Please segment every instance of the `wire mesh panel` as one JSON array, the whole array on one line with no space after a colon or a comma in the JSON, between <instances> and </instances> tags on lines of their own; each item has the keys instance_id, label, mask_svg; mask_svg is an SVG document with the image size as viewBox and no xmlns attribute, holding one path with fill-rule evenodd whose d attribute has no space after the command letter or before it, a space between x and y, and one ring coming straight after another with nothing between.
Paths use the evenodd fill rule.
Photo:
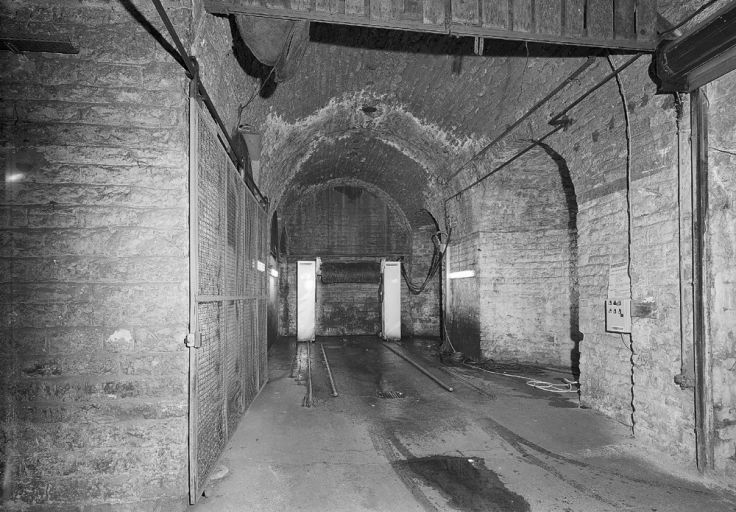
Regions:
<instances>
[{"instance_id":1,"label":"wire mesh panel","mask_svg":"<svg viewBox=\"0 0 736 512\"><path fill-rule=\"evenodd\" d=\"M268 235L267 214L250 192L219 141L216 128L209 115L194 102L190 115L191 159L190 222L191 260L190 286L192 307L191 329L199 336L199 344L193 344L190 364L190 502L195 503L201 494L210 473L243 414L266 381L267 363L266 355L267 343L266 323L259 306L267 300L265 273L265 249Z\"/></svg>"},{"instance_id":2,"label":"wire mesh panel","mask_svg":"<svg viewBox=\"0 0 736 512\"><path fill-rule=\"evenodd\" d=\"M200 475L208 475L216 462L226 441L225 425L223 415L223 402L224 398L223 381L221 377L222 351L222 340L220 328L221 306L218 302L200 304L198 312L202 345L198 350L197 357L197 370L198 420L197 429L199 433L197 443L197 465Z\"/></svg>"},{"instance_id":3,"label":"wire mesh panel","mask_svg":"<svg viewBox=\"0 0 736 512\"><path fill-rule=\"evenodd\" d=\"M224 157L220 152L218 141L210 136L205 122L199 122L199 153L198 210L198 233L199 294L219 295L222 290L222 231L221 206L222 172L225 164Z\"/></svg>"}]
</instances>

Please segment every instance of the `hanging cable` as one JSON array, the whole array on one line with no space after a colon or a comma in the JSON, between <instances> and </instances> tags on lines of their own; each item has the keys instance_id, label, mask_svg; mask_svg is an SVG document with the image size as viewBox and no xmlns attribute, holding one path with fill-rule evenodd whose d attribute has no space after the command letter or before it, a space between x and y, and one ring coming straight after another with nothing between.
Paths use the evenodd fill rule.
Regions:
<instances>
[{"instance_id":1,"label":"hanging cable","mask_svg":"<svg viewBox=\"0 0 736 512\"><path fill-rule=\"evenodd\" d=\"M441 267L441 263L450 240L450 234L440 230L439 224L435 217L426 209L424 208L418 211L423 212L430 216L436 228L436 232L431 235L431 240L433 244L434 248L427 275L422 283L419 285L414 284L410 276L411 270L410 265L403 264L403 257L399 259L402 261L401 272L409 290L412 294L417 295L423 292L431 281L434 278ZM444 242L442 239L443 235L445 238Z\"/></svg>"},{"instance_id":2,"label":"hanging cable","mask_svg":"<svg viewBox=\"0 0 736 512\"><path fill-rule=\"evenodd\" d=\"M282 57L280 54L278 62L272 67L270 71L263 81L261 85L257 88L246 102L239 107L239 117L243 110L254 100L257 95L261 93L267 84L269 80L273 74L278 64Z\"/></svg>"},{"instance_id":3,"label":"hanging cable","mask_svg":"<svg viewBox=\"0 0 736 512\"><path fill-rule=\"evenodd\" d=\"M403 257L402 260L401 271L408 288L412 294L417 295L423 292L431 281L437 274L444 256L446 248L449 242L449 235L441 231L438 231L430 236L434 246L433 253L430 263L427 275L422 283L419 285L414 284L410 276L411 269L406 270L410 265L403 264ZM443 234L445 237L445 241L442 240Z\"/></svg>"},{"instance_id":4,"label":"hanging cable","mask_svg":"<svg viewBox=\"0 0 736 512\"><path fill-rule=\"evenodd\" d=\"M627 154L626 165L626 190L627 212L627 273L629 281L629 296L633 298L633 293L631 277L631 257L632 235L632 202L631 197L632 179L631 175L632 161L632 148L630 119L627 104L626 96L621 77L617 74L615 78L621 100L624 116ZM634 416L634 372L635 364L634 357L636 355L631 334L628 335L628 349L630 352L630 373L631 385L630 389L631 397L631 418L632 432L636 422ZM609 64L612 69L615 69L610 53L607 58ZM622 341L625 336L621 333Z\"/></svg>"}]
</instances>

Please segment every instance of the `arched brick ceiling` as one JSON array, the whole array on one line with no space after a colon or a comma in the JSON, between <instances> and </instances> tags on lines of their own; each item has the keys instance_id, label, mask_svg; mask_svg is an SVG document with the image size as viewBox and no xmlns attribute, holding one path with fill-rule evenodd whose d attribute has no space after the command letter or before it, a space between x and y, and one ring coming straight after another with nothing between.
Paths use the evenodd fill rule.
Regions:
<instances>
[{"instance_id":1,"label":"arched brick ceiling","mask_svg":"<svg viewBox=\"0 0 736 512\"><path fill-rule=\"evenodd\" d=\"M395 198L413 224L420 219L414 214L420 207L427 207L437 214L440 201L448 189L445 180L460 163L464 162L581 64L585 56L555 54L538 46L486 41L486 56L480 57L472 55L472 40L352 27L330 27L316 30L297 73L292 79L257 97L245 110L244 119L259 127L264 134L261 164L262 176L261 187L276 208L291 194L324 180L340 178L355 178L374 184ZM471 177L461 176L451 184L453 188Z\"/></svg>"},{"instance_id":2,"label":"arched brick ceiling","mask_svg":"<svg viewBox=\"0 0 736 512\"><path fill-rule=\"evenodd\" d=\"M351 132L332 142L319 145L301 165L300 170L289 184L279 204L280 209L286 210L301 196L325 183L345 182L366 183L370 188L382 191L391 198L391 202L399 206L410 223L415 226L424 225L427 221L427 214L418 212L427 205L427 197L429 193L429 184L426 171L416 162L389 144L360 132Z\"/></svg>"},{"instance_id":3,"label":"arched brick ceiling","mask_svg":"<svg viewBox=\"0 0 736 512\"><path fill-rule=\"evenodd\" d=\"M401 206L393 197L380 188L370 183L358 179L342 178L335 179L315 184L305 188L292 188L282 202L279 212L279 217L285 220L290 216L292 212L299 208L301 203L306 200L311 196L319 193L326 189L346 186L363 189L374 195L384 202L394 216L397 221L406 231L410 231L412 227ZM428 224L430 220L428 217L424 224Z\"/></svg>"},{"instance_id":4,"label":"arched brick ceiling","mask_svg":"<svg viewBox=\"0 0 736 512\"><path fill-rule=\"evenodd\" d=\"M386 103L399 105L427 125L437 126L454 139L487 136L494 126L502 126L514 112L523 112L530 104L529 99L543 96L545 92L545 76L562 76L566 68L573 71L582 61L580 55L562 59L549 57L564 57L570 55L572 50L546 49L539 45L487 40L485 56L475 56L472 52L472 39L353 27L323 26L312 32L311 41L297 73L292 79L277 86L267 98L258 98L250 107L253 118L264 120L268 113L276 114L285 122L294 123L311 115L335 99L359 91L382 98Z\"/></svg>"}]
</instances>

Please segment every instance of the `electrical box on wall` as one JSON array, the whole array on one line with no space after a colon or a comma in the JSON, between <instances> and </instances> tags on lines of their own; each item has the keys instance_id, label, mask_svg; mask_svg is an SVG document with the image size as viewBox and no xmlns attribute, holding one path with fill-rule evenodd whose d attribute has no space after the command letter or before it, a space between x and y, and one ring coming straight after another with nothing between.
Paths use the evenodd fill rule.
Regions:
<instances>
[{"instance_id":1,"label":"electrical box on wall","mask_svg":"<svg viewBox=\"0 0 736 512\"><path fill-rule=\"evenodd\" d=\"M623 299L607 298L605 302L606 331L620 333L631 333L631 299Z\"/></svg>"}]
</instances>

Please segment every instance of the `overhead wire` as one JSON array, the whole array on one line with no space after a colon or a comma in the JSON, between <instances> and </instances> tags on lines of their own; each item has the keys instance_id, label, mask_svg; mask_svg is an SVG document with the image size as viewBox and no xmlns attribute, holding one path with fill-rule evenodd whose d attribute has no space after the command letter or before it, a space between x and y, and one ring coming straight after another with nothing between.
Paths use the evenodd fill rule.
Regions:
<instances>
[{"instance_id":1,"label":"overhead wire","mask_svg":"<svg viewBox=\"0 0 736 512\"><path fill-rule=\"evenodd\" d=\"M481 157L513 130L556 95L575 80L588 68L595 62L595 58L590 57L563 81L538 102L524 114L469 159L459 166L447 179L448 182L455 178L468 165Z\"/></svg>"},{"instance_id":2,"label":"overhead wire","mask_svg":"<svg viewBox=\"0 0 736 512\"><path fill-rule=\"evenodd\" d=\"M531 144L518 152L507 160L502 163L467 186L445 199L445 209L448 202L474 187L536 147L546 139L559 131L568 127L572 123L567 116L568 111L569 112L611 79L617 76L641 57L641 54L637 54L607 75L587 91L551 118L548 123L555 127L538 139L532 139ZM484 148L467 162L463 166L480 156L491 146L489 145ZM457 172L451 176L453 177L458 173Z\"/></svg>"}]
</instances>

